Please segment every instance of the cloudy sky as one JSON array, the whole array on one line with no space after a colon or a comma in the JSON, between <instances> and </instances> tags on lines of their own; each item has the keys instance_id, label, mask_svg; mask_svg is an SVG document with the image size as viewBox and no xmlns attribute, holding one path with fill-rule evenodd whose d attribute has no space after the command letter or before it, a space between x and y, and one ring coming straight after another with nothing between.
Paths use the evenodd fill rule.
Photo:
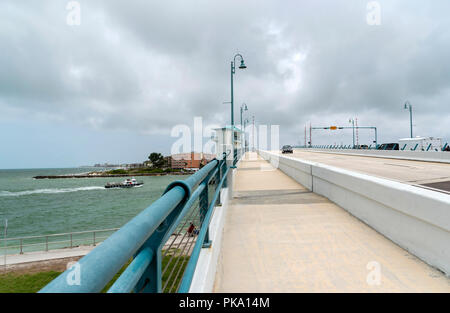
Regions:
<instances>
[{"instance_id":1,"label":"cloudy sky","mask_svg":"<svg viewBox=\"0 0 450 313\"><path fill-rule=\"evenodd\" d=\"M80 0L80 25L73 17L74 9L65 1L14 1L2 0L0 8L0 168L66 167L103 162L132 162L144 160L151 151L167 154L176 138L170 137L171 129L178 124L192 125L195 116L202 116L204 125L224 125L230 122L229 104L222 103L230 100L230 61L237 52L242 53L248 68L235 74L235 121L239 123L238 106L244 102L248 105L247 117L255 116L256 124L280 125L280 144L304 144L304 126L310 122L315 126L349 126L349 117L357 118L359 126L377 126L380 142L390 142L409 136L409 113L402 107L407 99L414 107L414 135L441 137L450 142L450 5L449 0L379 0L380 25L374 25L373 11L365 0L227 1L120 1ZM313 131L313 144L352 143L350 130L334 132ZM369 144L373 139L373 132L360 130L359 142Z\"/></svg>"}]
</instances>

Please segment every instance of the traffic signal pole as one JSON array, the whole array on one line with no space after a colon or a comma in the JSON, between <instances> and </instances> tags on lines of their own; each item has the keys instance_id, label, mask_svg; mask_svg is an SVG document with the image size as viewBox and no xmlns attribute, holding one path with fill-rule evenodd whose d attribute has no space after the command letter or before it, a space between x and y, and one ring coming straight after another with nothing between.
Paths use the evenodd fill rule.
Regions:
<instances>
[{"instance_id":1,"label":"traffic signal pole","mask_svg":"<svg viewBox=\"0 0 450 313\"><path fill-rule=\"evenodd\" d=\"M377 140L378 140L377 135L377 127L369 126L359 126L341 127L336 126L324 127L311 127L310 125L310 142L311 140L311 130L334 130L349 129L353 129L353 131L356 129L374 129L375 135L375 141L374 139L375 147L379 146L378 145Z\"/></svg>"}]
</instances>

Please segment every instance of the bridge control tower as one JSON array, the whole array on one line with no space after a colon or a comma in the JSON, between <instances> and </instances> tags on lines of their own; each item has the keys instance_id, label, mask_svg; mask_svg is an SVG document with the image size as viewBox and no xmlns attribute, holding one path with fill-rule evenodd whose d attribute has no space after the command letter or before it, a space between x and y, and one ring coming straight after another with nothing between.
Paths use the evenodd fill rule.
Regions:
<instances>
[{"instance_id":1,"label":"bridge control tower","mask_svg":"<svg viewBox=\"0 0 450 313\"><path fill-rule=\"evenodd\" d=\"M243 132L238 128L234 127L234 131L231 126L226 126L226 127L214 129L214 131L217 133L211 137L216 143L216 151L217 159L221 160L224 152L230 151L232 146L234 142L234 147L233 151L239 151L243 146ZM231 139L234 134L234 140Z\"/></svg>"}]
</instances>

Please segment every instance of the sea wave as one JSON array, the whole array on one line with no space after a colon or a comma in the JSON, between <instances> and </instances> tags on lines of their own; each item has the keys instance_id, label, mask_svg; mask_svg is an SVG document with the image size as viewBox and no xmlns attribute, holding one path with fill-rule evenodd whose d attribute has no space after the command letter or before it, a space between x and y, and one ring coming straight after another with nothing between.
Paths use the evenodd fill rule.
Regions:
<instances>
[{"instance_id":1,"label":"sea wave","mask_svg":"<svg viewBox=\"0 0 450 313\"><path fill-rule=\"evenodd\" d=\"M80 191L101 190L105 190L105 188L100 186L87 186L85 187L68 188L52 189L37 189L33 190L17 191L13 192L9 191L0 191L0 197L13 197L29 195L36 194L54 194L61 193L76 192Z\"/></svg>"}]
</instances>

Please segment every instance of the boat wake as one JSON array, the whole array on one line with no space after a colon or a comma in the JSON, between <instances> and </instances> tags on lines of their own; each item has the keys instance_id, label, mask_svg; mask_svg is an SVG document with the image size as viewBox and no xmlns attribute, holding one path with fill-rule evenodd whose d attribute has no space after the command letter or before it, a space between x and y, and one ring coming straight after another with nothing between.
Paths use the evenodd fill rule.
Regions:
<instances>
[{"instance_id":1,"label":"boat wake","mask_svg":"<svg viewBox=\"0 0 450 313\"><path fill-rule=\"evenodd\" d=\"M51 194L64 193L81 191L100 190L105 190L105 188L104 187L96 186L87 186L87 187L65 188L55 189L57 188L51 189L41 189L29 190L12 192L10 191L0 191L0 197L13 197L30 195L37 194Z\"/></svg>"}]
</instances>

